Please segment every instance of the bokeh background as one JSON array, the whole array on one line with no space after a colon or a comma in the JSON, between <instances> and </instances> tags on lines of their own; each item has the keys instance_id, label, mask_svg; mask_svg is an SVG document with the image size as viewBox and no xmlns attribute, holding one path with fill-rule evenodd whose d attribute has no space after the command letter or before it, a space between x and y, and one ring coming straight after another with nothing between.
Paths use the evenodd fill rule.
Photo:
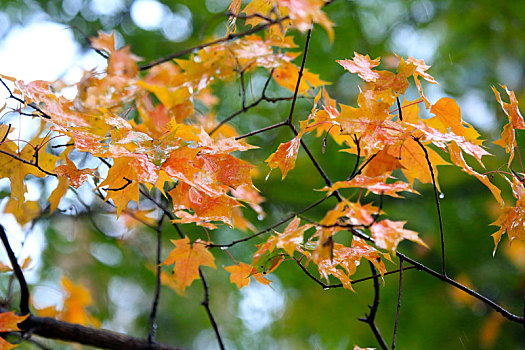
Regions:
<instances>
[{"instance_id":1,"label":"bokeh background","mask_svg":"<svg viewBox=\"0 0 525 350\"><path fill-rule=\"evenodd\" d=\"M456 99L462 110L463 118L479 129L494 156L486 159L487 170L507 170L504 152L489 142L497 139L506 120L489 87L502 83L515 91L519 99L525 99L524 63L525 59L525 1L456 0L438 1L367 0L355 1L336 0L324 9L335 25L335 39L332 43L323 29L315 26L306 67L331 84L327 89L339 102L355 106L360 80L344 71L334 60L352 57L354 51L387 60L394 54L424 59L440 85L425 86L426 95L434 102L447 95ZM62 79L69 84L79 80L84 70L105 68L105 60L89 48L85 37L115 30L118 46L127 45L146 62L225 34L229 0L189 0L185 1L129 0L1 1L0 6L0 73L28 81ZM89 309L102 323L103 327L140 336L147 336L149 308L153 297L155 233L105 214L109 209L90 195L92 188L87 184L79 188L79 196L94 209L89 213L74 194L60 204L61 212L20 227L9 214L0 217L21 257L31 256L32 260L28 273L35 307L62 306L64 296L59 284L63 274L89 288L95 302ZM323 290L303 274L293 262L285 263L271 276L272 288L253 283L240 291L229 282L227 271L206 269L211 289L211 303L228 349L349 349L355 345L373 347L377 345L367 325L356 320L366 312L372 300L371 281L356 285L356 294L345 290ZM439 168L449 274L517 313L522 310L525 281L525 248L519 241L509 245L506 236L494 256L491 234L497 229L488 225L496 219L499 209L486 187L450 166ZM397 340L398 349L525 349L524 328L501 319L487 307L423 273L412 270L403 275L403 295ZM246 157L261 169L255 184L267 199L263 206L268 215L262 220L247 214L260 229L322 197L311 189L325 186L301 150L296 167L282 183L277 171L266 180L265 157L292 136L287 129L253 136L249 141L261 147ZM164 286L160 302L158 341L194 349L217 349L216 340L201 304L202 284L195 282L183 298ZM393 219L409 221L406 227L419 232L432 249L421 249L408 242L400 245L401 250L439 270L439 234L431 186L417 185L422 196L409 196L404 200L385 198L384 209ZM323 155L320 139L305 139L332 179L345 179L353 165L353 158L329 140ZM283 120L290 106L283 102L276 104L262 104L233 121L240 134ZM377 323L389 343L392 335L397 300L398 278L389 275L382 290ZM238 82L215 85L214 93L223 101L216 109L217 119L225 118L241 107ZM39 179L28 179L29 194L25 198L45 202L57 183ZM257 98L266 74L259 72L250 76L248 99ZM227 242L246 234L226 228L211 233L215 242ZM255 248L250 244L233 247L230 251L239 261L248 261ZM312 102L300 99L295 118L306 119ZM328 201L306 215L317 220L335 203ZM10 181L0 180L0 205L5 206ZM232 265L229 255L217 250L217 266ZM10 283L9 274L0 275L0 295L5 295ZM289 95L275 84L270 84L269 95ZM169 247L168 239L176 237L169 225L165 225L165 248ZM206 238L202 231L189 226L190 236ZM355 278L369 275L368 266L361 266ZM51 349L72 348L67 344L47 343ZM21 134L32 132L27 123L18 127ZM418 92L409 88L406 98L414 100ZM295 31L296 42L303 46L305 38ZM517 136L523 151L523 134ZM503 197L513 203L508 190ZM389 271L397 268L395 264L387 264ZM0 91L1 102L8 95ZM25 344L20 348L31 348L35 345ZM504 183L497 175L493 181Z\"/></svg>"}]
</instances>

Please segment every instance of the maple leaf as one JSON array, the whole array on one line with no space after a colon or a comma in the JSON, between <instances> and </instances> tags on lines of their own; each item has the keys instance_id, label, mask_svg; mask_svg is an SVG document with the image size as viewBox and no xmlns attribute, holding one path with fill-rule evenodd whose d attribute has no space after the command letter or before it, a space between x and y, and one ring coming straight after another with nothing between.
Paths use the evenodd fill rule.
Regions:
<instances>
[{"instance_id":1,"label":"maple leaf","mask_svg":"<svg viewBox=\"0 0 525 350\"><path fill-rule=\"evenodd\" d=\"M273 71L273 77L278 84L286 88L291 91L295 91L298 79L300 68L292 63L284 61L277 67ZM304 96L310 88L315 88L324 85L330 84L320 79L318 75L310 72L307 68L303 69L302 78L299 84L298 93Z\"/></svg>"},{"instance_id":2,"label":"maple leaf","mask_svg":"<svg viewBox=\"0 0 525 350\"><path fill-rule=\"evenodd\" d=\"M176 289L179 294L183 294L185 290L195 279L199 279L199 266L207 266L215 268L214 257L205 246L205 242L198 240L191 244L188 237L177 240L170 240L176 246L170 253L162 265L170 265L175 264L173 271L172 279L176 282L177 289Z\"/></svg>"},{"instance_id":3,"label":"maple leaf","mask_svg":"<svg viewBox=\"0 0 525 350\"><path fill-rule=\"evenodd\" d=\"M316 261L320 275L328 281L330 274L341 281L345 289L353 290L351 280L349 276L353 275L362 257L373 263L382 275L387 271L381 259L381 254L378 250L364 242L361 238L354 236L351 247L347 247L338 243L334 243L332 256L327 258L321 258L317 261Z\"/></svg>"},{"instance_id":4,"label":"maple leaf","mask_svg":"<svg viewBox=\"0 0 525 350\"><path fill-rule=\"evenodd\" d=\"M304 32L311 28L313 22L321 24L328 34L330 41L333 41L334 34L332 28L333 24L323 11L321 10L325 3L323 0L277 0L278 5L289 10L289 16L291 19L294 26L301 31Z\"/></svg>"},{"instance_id":5,"label":"maple leaf","mask_svg":"<svg viewBox=\"0 0 525 350\"><path fill-rule=\"evenodd\" d=\"M300 218L296 217L290 222L283 233L277 233L276 231L277 236L270 238L275 240L275 246L278 248L282 248L288 255L292 257L294 252L299 245L303 243L303 233L314 225L308 224L300 226Z\"/></svg>"},{"instance_id":6,"label":"maple leaf","mask_svg":"<svg viewBox=\"0 0 525 350\"><path fill-rule=\"evenodd\" d=\"M394 254L397 248L397 246L402 240L407 239L417 243L428 248L428 247L418 236L417 232L403 228L406 222L402 221L393 221L386 219L379 222L373 223L370 229L372 236L377 247L389 250L390 252Z\"/></svg>"},{"instance_id":7,"label":"maple leaf","mask_svg":"<svg viewBox=\"0 0 525 350\"><path fill-rule=\"evenodd\" d=\"M391 178L387 175L373 177L369 177L365 175L358 175L349 181L338 181L329 187L327 186L321 189L323 191L328 191L327 195L330 195L334 192L342 188L365 188L379 195L383 194L398 198L402 197L396 193L402 191L414 193L418 193L407 183L399 181L394 183L386 183L386 179Z\"/></svg>"},{"instance_id":8,"label":"maple leaf","mask_svg":"<svg viewBox=\"0 0 525 350\"><path fill-rule=\"evenodd\" d=\"M271 169L278 167L280 168L282 175L282 179L283 181L289 171L295 167L295 164L302 134L300 134L291 140L285 143L281 143L278 148L276 152L273 153L265 160L268 164Z\"/></svg>"},{"instance_id":9,"label":"maple leaf","mask_svg":"<svg viewBox=\"0 0 525 350\"><path fill-rule=\"evenodd\" d=\"M18 316L12 311L10 312L6 312L0 313L0 333L4 333L14 331L20 331L18 324L22 322L30 316L28 315L22 316ZM10 344L4 339L0 337L0 350L7 350L11 349L16 348L16 345Z\"/></svg>"},{"instance_id":10,"label":"maple leaf","mask_svg":"<svg viewBox=\"0 0 525 350\"><path fill-rule=\"evenodd\" d=\"M96 169L78 169L74 163L68 158L70 157L65 156L66 164L61 165L55 168L53 171L59 178L63 177L67 178L69 183L72 187L77 188L81 185L88 179L88 175L92 175Z\"/></svg>"},{"instance_id":11,"label":"maple leaf","mask_svg":"<svg viewBox=\"0 0 525 350\"><path fill-rule=\"evenodd\" d=\"M336 62L340 64L344 69L352 73L356 73L365 81L369 82L373 82L377 80L380 76L378 72L374 71L373 68L379 65L380 61L379 57L373 60L368 55L364 56L354 51L354 59L337 60Z\"/></svg>"},{"instance_id":12,"label":"maple leaf","mask_svg":"<svg viewBox=\"0 0 525 350\"><path fill-rule=\"evenodd\" d=\"M262 274L257 272L252 266L242 262L238 264L224 267L224 269L230 273L230 279L231 283L235 284L240 289L250 284L250 277L253 277L259 282L266 285L270 284L270 281L264 278Z\"/></svg>"},{"instance_id":13,"label":"maple leaf","mask_svg":"<svg viewBox=\"0 0 525 350\"><path fill-rule=\"evenodd\" d=\"M515 133L515 129L525 129L525 121L521 115L518 106L518 102L513 90L509 91L506 86L502 85L509 97L511 103L504 102L501 98L501 95L493 85L492 89L504 112L508 116L509 122L505 125L500 139L493 143L496 144L504 148L509 155L508 164L510 168L514 155L514 150L517 146Z\"/></svg>"},{"instance_id":14,"label":"maple leaf","mask_svg":"<svg viewBox=\"0 0 525 350\"><path fill-rule=\"evenodd\" d=\"M492 235L494 240L495 246L493 254L495 254L497 247L502 235L506 232L511 243L514 239L525 240L525 188L522 182L520 182L515 176L512 183L513 195L516 199L516 205L513 207L505 206L502 210L502 212L496 221L491 224L492 225L500 226L500 229Z\"/></svg>"},{"instance_id":15,"label":"maple leaf","mask_svg":"<svg viewBox=\"0 0 525 350\"><path fill-rule=\"evenodd\" d=\"M112 30L111 34L105 34L104 32L100 31L98 33L98 37L93 37L89 38L90 44L94 49L103 50L104 50L111 54L115 51L115 34Z\"/></svg>"},{"instance_id":16,"label":"maple leaf","mask_svg":"<svg viewBox=\"0 0 525 350\"><path fill-rule=\"evenodd\" d=\"M239 13L242 2L242 0L233 0L228 8L228 10L231 14L228 20L229 31L230 30L234 32L236 31L236 27L235 25L238 13Z\"/></svg>"},{"instance_id":17,"label":"maple leaf","mask_svg":"<svg viewBox=\"0 0 525 350\"><path fill-rule=\"evenodd\" d=\"M491 191L495 199L502 205L505 205L501 196L501 191L498 187L491 183L487 175L483 175L478 173L471 168L465 161L463 157L462 153L459 147L455 142L451 142L448 146L450 153L451 161L456 165L462 168L462 171L477 178L480 181Z\"/></svg>"},{"instance_id":18,"label":"maple leaf","mask_svg":"<svg viewBox=\"0 0 525 350\"><path fill-rule=\"evenodd\" d=\"M92 324L97 326L98 321L86 311L86 307L90 306L93 302L89 291L81 285L75 284L68 278L64 276L60 281L65 292L64 307L59 316L59 318L67 322L85 325Z\"/></svg>"},{"instance_id":19,"label":"maple leaf","mask_svg":"<svg viewBox=\"0 0 525 350\"><path fill-rule=\"evenodd\" d=\"M416 178L423 183L432 183L432 178L424 152L416 141L408 138L401 146L392 146L388 147L388 154L394 157L398 157L403 173L412 187ZM440 155L433 150L425 146L428 153L429 158L434 170L434 174L437 188L439 189L438 178L438 174L437 165L447 165L449 163L442 159Z\"/></svg>"}]
</instances>

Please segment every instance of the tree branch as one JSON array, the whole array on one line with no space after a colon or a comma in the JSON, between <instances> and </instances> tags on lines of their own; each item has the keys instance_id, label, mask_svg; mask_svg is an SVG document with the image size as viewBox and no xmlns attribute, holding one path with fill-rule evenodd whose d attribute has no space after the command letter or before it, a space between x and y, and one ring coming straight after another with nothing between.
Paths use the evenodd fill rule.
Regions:
<instances>
[{"instance_id":1,"label":"tree branch","mask_svg":"<svg viewBox=\"0 0 525 350\"><path fill-rule=\"evenodd\" d=\"M20 310L23 315L30 314L29 303L29 291L23 272L11 247L8 240L4 227L0 223L0 238L5 248L14 272L17 279L20 285L21 294L20 299Z\"/></svg>"},{"instance_id":2,"label":"tree branch","mask_svg":"<svg viewBox=\"0 0 525 350\"><path fill-rule=\"evenodd\" d=\"M359 320L368 324L377 340L379 344L383 350L388 350L388 346L387 346L385 341L381 334L379 329L376 324L375 321L376 314L378 309L380 300L379 279L376 275L376 270L373 264L369 262L372 274L375 276L373 280L374 280L374 300L372 305L369 305L370 309L370 314L365 314L365 318L359 318Z\"/></svg>"},{"instance_id":3,"label":"tree branch","mask_svg":"<svg viewBox=\"0 0 525 350\"><path fill-rule=\"evenodd\" d=\"M20 329L45 338L54 339L70 342L74 342L103 349L124 350L176 350L180 348L162 344L150 344L147 339L142 339L119 333L107 330L92 328L76 324L69 323L46 317L37 317L32 315L19 325Z\"/></svg>"}]
</instances>

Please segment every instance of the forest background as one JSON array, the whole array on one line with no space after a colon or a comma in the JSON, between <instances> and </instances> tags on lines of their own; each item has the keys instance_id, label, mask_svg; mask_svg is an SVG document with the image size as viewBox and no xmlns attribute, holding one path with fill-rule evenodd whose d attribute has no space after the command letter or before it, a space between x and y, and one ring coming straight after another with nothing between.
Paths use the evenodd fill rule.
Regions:
<instances>
[{"instance_id":1,"label":"forest background","mask_svg":"<svg viewBox=\"0 0 525 350\"><path fill-rule=\"evenodd\" d=\"M425 93L432 102L446 95L457 99L464 119L480 130L485 140L496 141L506 120L490 88L500 82L516 92L519 101L525 98L524 68L525 56L525 3L499 1L336 1L323 8L335 25L333 43L319 26L312 34L306 67L331 84L326 88L335 100L354 106L361 81L334 61L352 57L354 51L387 61L394 54L424 59L439 84L425 86ZM79 79L81 70L104 67L104 60L88 46L85 37L115 30L118 45L128 45L145 63L226 33L228 0L187 1L123 0L60 1L0 1L0 73L26 80L62 78L70 83ZM112 217L99 215L97 228L87 218L73 219L83 208L73 196L59 206L66 212L21 228L6 214L1 219L13 239L13 248L18 252L25 239L21 259L31 255L32 261L28 273L34 303L41 308L64 303L60 279L64 274L90 291L94 302L88 310L108 328L136 335L147 335L149 311L154 289L153 259L155 246L154 231L140 227L130 227ZM292 264L284 264L271 276L272 288L254 283L240 291L230 283L226 270L210 270L211 304L228 349L298 348L345 349L357 345L376 347L376 341L366 324L355 321L366 313L373 294L372 282L357 285L355 294L341 289L323 290ZM492 222L497 218L497 203L483 185L452 167L440 167L441 203L447 241L448 274L513 310L521 310L525 277L525 248L518 241L509 246L506 237L493 258ZM403 298L397 340L399 348L525 348L522 326L505 322L485 306L441 282L414 270L403 274ZM266 181L263 153L252 152L247 159L264 170L253 182L266 197L263 206L268 215L262 220L251 217L259 229L319 199L319 193L310 190L325 185L312 171L312 164L302 151L294 168L283 182L276 170ZM201 304L202 287L194 283L183 298L164 286L158 316L158 341L196 349L216 349L216 339ZM384 208L393 219L406 221L432 249L427 250L410 243L402 243L399 248L436 268L440 265L439 238L431 185L418 185L421 196L407 195L408 200L385 199ZM290 111L288 103L261 104L231 122L240 134L278 122ZM332 158L323 157L321 143L312 141L312 149L332 179L345 178L352 167L347 154L334 152L335 146L329 138L325 150ZM389 336L397 310L397 277L387 276L376 324ZM239 84L219 84L213 91L223 102L216 114L219 121L242 107ZM290 139L289 130L280 130L255 136L249 141L267 151ZM484 160L488 169L498 169L507 163L502 148L484 143L495 156ZM38 179L29 186L32 199L46 199L54 187ZM255 74L249 78L248 99L252 100L264 83L266 76ZM222 236L225 242L243 235L222 227L212 235ZM307 116L312 106L311 101L298 100L296 115ZM229 255L218 254L216 266L232 265ZM230 250L240 260L253 252L244 252L240 246ZM322 204L309 215L320 217L330 206ZM3 293L8 290L9 278L6 274L0 280ZM369 276L368 268L360 268L354 278ZM277 97L283 90L271 84L269 92ZM295 31L296 43L304 45L304 35ZM167 227L163 237L175 239L175 232ZM412 100L419 96L414 88L405 95ZM10 182L0 182L6 196ZM523 145L523 135L518 133L518 145ZM143 265L148 258L152 266Z\"/></svg>"}]
</instances>

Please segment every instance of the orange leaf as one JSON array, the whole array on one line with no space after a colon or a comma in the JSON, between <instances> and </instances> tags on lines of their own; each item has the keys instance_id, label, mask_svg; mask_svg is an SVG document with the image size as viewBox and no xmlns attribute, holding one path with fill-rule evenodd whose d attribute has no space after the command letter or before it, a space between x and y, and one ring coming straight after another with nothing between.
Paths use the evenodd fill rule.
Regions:
<instances>
[{"instance_id":1,"label":"orange leaf","mask_svg":"<svg viewBox=\"0 0 525 350\"><path fill-rule=\"evenodd\" d=\"M64 307L59 318L67 322L85 325L99 323L86 311L86 307L92 305L92 299L88 290L81 285L75 284L68 278L63 276L61 282L66 295L64 301Z\"/></svg>"},{"instance_id":2,"label":"orange leaf","mask_svg":"<svg viewBox=\"0 0 525 350\"><path fill-rule=\"evenodd\" d=\"M328 191L327 195L330 195L334 192L342 188L365 188L379 195L383 194L398 198L402 197L396 193L402 191L414 193L418 193L407 183L399 181L394 183L388 183L384 182L390 177L386 175L374 177L370 177L363 175L358 175L350 181L339 181L335 183L330 187L326 186L320 190L324 191Z\"/></svg>"},{"instance_id":3,"label":"orange leaf","mask_svg":"<svg viewBox=\"0 0 525 350\"><path fill-rule=\"evenodd\" d=\"M402 170L409 183L413 186L415 178L416 179L423 183L432 183L432 178L425 154L417 142L411 139L407 139L401 146L388 147L388 153L392 156L399 157L399 163L403 166ZM429 156L430 161L434 170L434 174L437 188L439 189L438 178L438 174L437 165L447 165L449 163L442 159L440 155L433 150L425 146Z\"/></svg>"},{"instance_id":4,"label":"orange leaf","mask_svg":"<svg viewBox=\"0 0 525 350\"><path fill-rule=\"evenodd\" d=\"M491 183L487 175L483 175L478 173L471 168L465 161L463 157L462 153L459 147L455 142L451 142L448 146L450 153L451 161L456 165L462 168L462 171L470 175L474 176L486 186L490 190L497 201L502 205L505 205L501 196L501 191L498 187Z\"/></svg>"},{"instance_id":5,"label":"orange leaf","mask_svg":"<svg viewBox=\"0 0 525 350\"><path fill-rule=\"evenodd\" d=\"M177 284L178 288L176 289L179 294L183 294L185 290L195 279L199 279L199 268L201 265L216 268L214 261L214 257L205 246L205 242L198 240L191 245L187 236L186 238L170 241L176 246L170 253L167 259L161 265L170 265L175 264L172 278Z\"/></svg>"},{"instance_id":6,"label":"orange leaf","mask_svg":"<svg viewBox=\"0 0 525 350\"><path fill-rule=\"evenodd\" d=\"M250 265L249 265L242 262L237 265L228 266L224 269L230 272L230 279L231 283L236 284L239 289L249 285L250 281L250 276L254 277L258 282L266 285L271 284L269 280L265 279L261 273L257 273L255 269Z\"/></svg>"},{"instance_id":7,"label":"orange leaf","mask_svg":"<svg viewBox=\"0 0 525 350\"><path fill-rule=\"evenodd\" d=\"M298 135L288 142L286 143L281 143L278 148L277 151L272 154L265 160L268 164L271 169L279 167L282 173L282 179L284 179L289 171L295 167L295 163L300 143L300 139L301 135Z\"/></svg>"},{"instance_id":8,"label":"orange leaf","mask_svg":"<svg viewBox=\"0 0 525 350\"><path fill-rule=\"evenodd\" d=\"M14 331L20 331L18 324L24 321L29 315L21 316L17 316L13 311L9 312L0 313L0 332L2 333ZM0 350L8 350L12 349L16 347L16 345L11 344L2 338L0 338Z\"/></svg>"},{"instance_id":9,"label":"orange leaf","mask_svg":"<svg viewBox=\"0 0 525 350\"><path fill-rule=\"evenodd\" d=\"M308 224L300 226L300 218L296 217L291 221L282 234L278 233L276 237L272 237L275 239L277 248L282 248L291 258L298 245L303 243L303 233L314 225Z\"/></svg>"},{"instance_id":10,"label":"orange leaf","mask_svg":"<svg viewBox=\"0 0 525 350\"><path fill-rule=\"evenodd\" d=\"M407 239L417 243L428 248L428 247L418 236L417 232L405 229L403 227L406 222L402 221L393 221L386 219L378 223L373 224L370 229L375 243L377 247L389 250L390 252L394 254L397 248L397 246L402 240Z\"/></svg>"}]
</instances>

